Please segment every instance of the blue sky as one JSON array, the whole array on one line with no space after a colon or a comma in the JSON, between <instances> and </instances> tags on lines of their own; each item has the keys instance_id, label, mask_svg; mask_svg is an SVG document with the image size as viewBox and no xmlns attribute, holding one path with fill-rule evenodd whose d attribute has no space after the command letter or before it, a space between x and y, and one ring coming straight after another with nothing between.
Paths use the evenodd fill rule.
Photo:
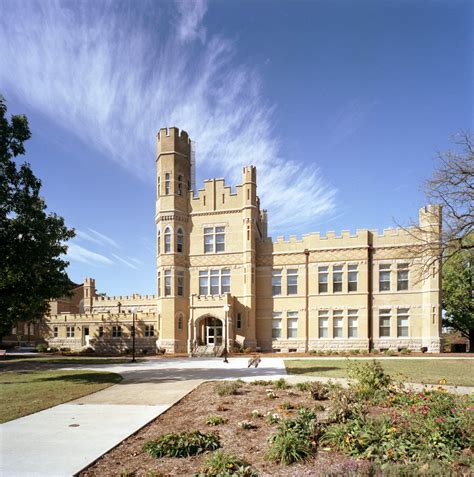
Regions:
<instances>
[{"instance_id":1,"label":"blue sky","mask_svg":"<svg viewBox=\"0 0 474 477\"><path fill-rule=\"evenodd\" d=\"M197 146L197 181L224 176L229 184L239 184L242 165L257 164L260 198L268 211L272 236L315 231L389 227L410 221L424 203L420 187L435 165L436 152L450 148L450 137L461 129L473 129L473 3L469 1L284 1L280 0L75 2L0 0L0 91L7 99L10 114L26 113L33 136L27 144L27 159L43 182L43 192L50 210L62 215L77 234L68 252L70 278L80 283L86 275L96 278L98 289L109 294L155 293L154 166L155 136L158 128L173 125L187 130Z\"/></svg>"}]
</instances>

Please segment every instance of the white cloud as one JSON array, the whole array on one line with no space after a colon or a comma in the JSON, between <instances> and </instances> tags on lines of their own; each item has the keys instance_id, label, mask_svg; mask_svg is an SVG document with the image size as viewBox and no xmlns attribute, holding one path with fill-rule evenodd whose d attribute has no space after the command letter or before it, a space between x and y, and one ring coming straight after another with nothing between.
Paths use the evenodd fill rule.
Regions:
<instances>
[{"instance_id":1,"label":"white cloud","mask_svg":"<svg viewBox=\"0 0 474 477\"><path fill-rule=\"evenodd\" d=\"M280 144L273 130L274 109L264 101L259 73L237 60L237 47L230 39L207 32L202 22L208 5L203 1L177 3L178 18L170 14L176 8L167 2L136 2L131 10L128 4L100 2L21 2L5 2L0 21L0 90L17 97L131 172L152 182L154 178L154 140L159 127L176 125L188 132L197 145L198 177L226 177L232 185L241 182L241 166L251 164L257 165L262 206L269 209L270 227L280 232L302 231L334 211L336 191L324 179L317 166L309 166L315 158L305 158L304 164Z\"/></svg>"},{"instance_id":2,"label":"white cloud","mask_svg":"<svg viewBox=\"0 0 474 477\"><path fill-rule=\"evenodd\" d=\"M132 260L135 262L139 262L138 261L131 259L127 260L119 256L114 253L112 253L112 256L116 259L122 263L126 265L130 268L135 270L139 270L139 268L137 265L137 264L132 263Z\"/></svg>"},{"instance_id":3,"label":"white cloud","mask_svg":"<svg viewBox=\"0 0 474 477\"><path fill-rule=\"evenodd\" d=\"M89 232L84 232L86 231L76 229L76 237L79 239L94 243L102 246L106 246L110 245L116 248L121 248L116 241L106 235L94 230L95 229L88 228Z\"/></svg>"},{"instance_id":4,"label":"white cloud","mask_svg":"<svg viewBox=\"0 0 474 477\"><path fill-rule=\"evenodd\" d=\"M81 246L74 243L68 243L68 250L66 255L66 259L73 262L78 262L85 263L92 266L97 265L113 265L113 261L105 256L95 252L93 252Z\"/></svg>"}]
</instances>

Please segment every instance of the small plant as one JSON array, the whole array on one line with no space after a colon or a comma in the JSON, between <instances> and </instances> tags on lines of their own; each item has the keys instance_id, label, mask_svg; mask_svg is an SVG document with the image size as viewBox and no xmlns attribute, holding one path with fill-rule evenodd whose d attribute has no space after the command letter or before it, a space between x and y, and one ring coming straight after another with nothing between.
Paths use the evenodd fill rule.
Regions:
<instances>
[{"instance_id":1,"label":"small plant","mask_svg":"<svg viewBox=\"0 0 474 477\"><path fill-rule=\"evenodd\" d=\"M313 381L310 386L309 390L312 397L315 400L321 401L322 400L327 400L330 389L331 388L327 385L318 381Z\"/></svg>"},{"instance_id":2,"label":"small plant","mask_svg":"<svg viewBox=\"0 0 474 477\"><path fill-rule=\"evenodd\" d=\"M152 457L159 458L166 456L173 457L187 457L208 451L217 450L220 446L220 441L218 433L202 433L199 431L194 431L190 432L185 432L166 434L162 435L158 439L145 443L143 450L149 453Z\"/></svg>"},{"instance_id":3,"label":"small plant","mask_svg":"<svg viewBox=\"0 0 474 477\"><path fill-rule=\"evenodd\" d=\"M226 423L227 421L227 419L221 416L217 415L209 415L206 420L206 424L209 426L215 426Z\"/></svg>"},{"instance_id":4,"label":"small plant","mask_svg":"<svg viewBox=\"0 0 474 477\"><path fill-rule=\"evenodd\" d=\"M403 355L411 354L411 350L407 348L403 348L400 350L400 354Z\"/></svg>"},{"instance_id":5,"label":"small plant","mask_svg":"<svg viewBox=\"0 0 474 477\"><path fill-rule=\"evenodd\" d=\"M291 385L283 378L279 378L279 379L273 382L273 388L283 390L291 388Z\"/></svg>"},{"instance_id":6,"label":"small plant","mask_svg":"<svg viewBox=\"0 0 474 477\"><path fill-rule=\"evenodd\" d=\"M242 421L238 423L238 425L239 428L246 430L254 429L258 427L258 426L251 421L245 420Z\"/></svg>"},{"instance_id":7,"label":"small plant","mask_svg":"<svg viewBox=\"0 0 474 477\"><path fill-rule=\"evenodd\" d=\"M202 469L193 477L226 477L230 476L239 477L257 477L258 473L244 460L232 454L228 454L223 451L219 450L212 453L206 460Z\"/></svg>"},{"instance_id":8,"label":"small plant","mask_svg":"<svg viewBox=\"0 0 474 477\"><path fill-rule=\"evenodd\" d=\"M219 404L216 406L216 410L219 412L224 412L228 410L228 408L223 404Z\"/></svg>"},{"instance_id":9,"label":"small plant","mask_svg":"<svg viewBox=\"0 0 474 477\"><path fill-rule=\"evenodd\" d=\"M384 352L385 355L388 356L395 356L396 354L396 352L390 349L385 349Z\"/></svg>"},{"instance_id":10,"label":"small plant","mask_svg":"<svg viewBox=\"0 0 474 477\"><path fill-rule=\"evenodd\" d=\"M268 380L254 380L249 383L256 386L270 386L272 385L272 381Z\"/></svg>"},{"instance_id":11,"label":"small plant","mask_svg":"<svg viewBox=\"0 0 474 477\"><path fill-rule=\"evenodd\" d=\"M267 398L272 399L276 399L278 397L274 392L272 389L268 389L267 388L266 393Z\"/></svg>"},{"instance_id":12,"label":"small plant","mask_svg":"<svg viewBox=\"0 0 474 477\"><path fill-rule=\"evenodd\" d=\"M266 415L266 420L268 424L273 425L279 423L281 419L280 415L276 413L273 413L269 411Z\"/></svg>"},{"instance_id":13,"label":"small plant","mask_svg":"<svg viewBox=\"0 0 474 477\"><path fill-rule=\"evenodd\" d=\"M303 392L310 391L312 384L312 382L308 381L304 382L296 383L295 385L296 389Z\"/></svg>"},{"instance_id":14,"label":"small plant","mask_svg":"<svg viewBox=\"0 0 474 477\"><path fill-rule=\"evenodd\" d=\"M287 411L295 409L295 406L289 402L285 401L280 406L281 409Z\"/></svg>"},{"instance_id":15,"label":"small plant","mask_svg":"<svg viewBox=\"0 0 474 477\"><path fill-rule=\"evenodd\" d=\"M251 416L254 418L258 418L262 417L262 415L259 410L254 410L251 412Z\"/></svg>"},{"instance_id":16,"label":"small plant","mask_svg":"<svg viewBox=\"0 0 474 477\"><path fill-rule=\"evenodd\" d=\"M43 344L40 344L36 345L36 351L42 353L46 352L48 348L47 345Z\"/></svg>"},{"instance_id":17,"label":"small plant","mask_svg":"<svg viewBox=\"0 0 474 477\"><path fill-rule=\"evenodd\" d=\"M214 388L215 392L220 396L234 395L238 394L241 387L241 384L235 381L224 381L217 383Z\"/></svg>"}]
</instances>

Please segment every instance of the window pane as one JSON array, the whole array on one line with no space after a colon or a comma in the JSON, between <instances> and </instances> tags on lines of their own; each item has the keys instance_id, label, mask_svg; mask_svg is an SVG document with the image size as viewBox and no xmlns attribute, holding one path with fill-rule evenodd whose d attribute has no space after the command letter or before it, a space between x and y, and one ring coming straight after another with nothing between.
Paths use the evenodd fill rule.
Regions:
<instances>
[{"instance_id":1,"label":"window pane","mask_svg":"<svg viewBox=\"0 0 474 477\"><path fill-rule=\"evenodd\" d=\"M218 295L219 293L219 277L217 276L212 276L211 274L210 289L210 294L213 295Z\"/></svg>"},{"instance_id":2,"label":"window pane","mask_svg":"<svg viewBox=\"0 0 474 477\"><path fill-rule=\"evenodd\" d=\"M297 338L298 319L296 318L289 318L287 321L287 337L290 338Z\"/></svg>"},{"instance_id":3,"label":"window pane","mask_svg":"<svg viewBox=\"0 0 474 477\"><path fill-rule=\"evenodd\" d=\"M199 294L202 295L208 295L208 279L207 275L205 276L204 276L200 274L199 283Z\"/></svg>"},{"instance_id":4,"label":"window pane","mask_svg":"<svg viewBox=\"0 0 474 477\"><path fill-rule=\"evenodd\" d=\"M321 318L320 316L319 321L319 337L322 338L327 338L328 336L328 318Z\"/></svg>"}]
</instances>

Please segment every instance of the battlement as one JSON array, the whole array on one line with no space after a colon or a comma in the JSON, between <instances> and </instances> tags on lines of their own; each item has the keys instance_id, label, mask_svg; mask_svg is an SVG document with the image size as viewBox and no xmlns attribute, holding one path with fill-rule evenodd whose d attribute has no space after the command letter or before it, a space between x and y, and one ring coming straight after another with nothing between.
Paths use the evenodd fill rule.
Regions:
<instances>
[{"instance_id":1,"label":"battlement","mask_svg":"<svg viewBox=\"0 0 474 477\"><path fill-rule=\"evenodd\" d=\"M131 301L139 303L148 302L157 300L157 295L148 295L132 294L134 295L118 296L101 296L93 298L93 304L99 304L104 302L108 302L115 301L113 302L122 301Z\"/></svg>"},{"instance_id":2,"label":"battlement","mask_svg":"<svg viewBox=\"0 0 474 477\"><path fill-rule=\"evenodd\" d=\"M157 159L161 154L172 153L176 153L187 156L190 160L191 141L187 132L176 127L171 127L167 128L161 128L157 135Z\"/></svg>"},{"instance_id":3,"label":"battlement","mask_svg":"<svg viewBox=\"0 0 474 477\"><path fill-rule=\"evenodd\" d=\"M98 321L108 322L117 321L131 321L133 318L131 313L88 313L76 314L65 313L61 314L48 315L46 318L49 323L60 323L68 322L66 323L77 322L75 323ZM135 315L136 320L141 321L152 321L156 319L156 313L152 312L137 312Z\"/></svg>"}]
</instances>

